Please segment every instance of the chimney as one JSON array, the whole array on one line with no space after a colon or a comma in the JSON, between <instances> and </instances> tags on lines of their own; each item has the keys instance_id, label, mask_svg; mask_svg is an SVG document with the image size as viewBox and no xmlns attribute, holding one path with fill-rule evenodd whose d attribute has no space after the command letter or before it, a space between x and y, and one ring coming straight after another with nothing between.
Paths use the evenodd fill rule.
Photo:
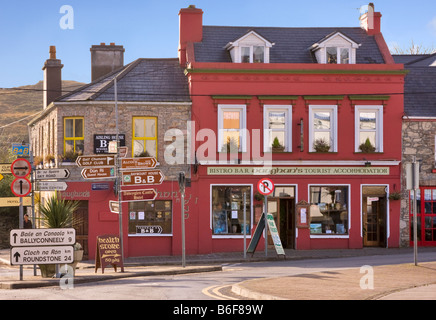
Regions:
<instances>
[{"instance_id":1,"label":"chimney","mask_svg":"<svg viewBox=\"0 0 436 320\"><path fill-rule=\"evenodd\" d=\"M92 82L109 73L123 66L124 66L124 54L125 50L122 45L115 45L115 43L110 43L110 45L106 45L104 42L99 45L93 45L90 50L91 52L91 80Z\"/></svg>"},{"instance_id":2,"label":"chimney","mask_svg":"<svg viewBox=\"0 0 436 320\"><path fill-rule=\"evenodd\" d=\"M380 34L381 32L381 18L382 16L380 12L375 12L374 9L374 5L373 3L369 3L367 12L360 16L360 25L362 29L366 30L368 35L373 35Z\"/></svg>"},{"instance_id":3,"label":"chimney","mask_svg":"<svg viewBox=\"0 0 436 320\"><path fill-rule=\"evenodd\" d=\"M56 46L50 46L50 57L44 64L42 70L44 71L43 88L44 92L43 97L43 108L45 109L49 104L62 95L62 81L61 70L63 66L60 59L56 59Z\"/></svg>"},{"instance_id":4,"label":"chimney","mask_svg":"<svg viewBox=\"0 0 436 320\"><path fill-rule=\"evenodd\" d=\"M191 5L187 8L180 9L179 16L179 59L180 65L185 66L187 61L186 54L187 44L195 42L201 42L203 35L203 12L201 9L197 9L195 5Z\"/></svg>"}]
</instances>

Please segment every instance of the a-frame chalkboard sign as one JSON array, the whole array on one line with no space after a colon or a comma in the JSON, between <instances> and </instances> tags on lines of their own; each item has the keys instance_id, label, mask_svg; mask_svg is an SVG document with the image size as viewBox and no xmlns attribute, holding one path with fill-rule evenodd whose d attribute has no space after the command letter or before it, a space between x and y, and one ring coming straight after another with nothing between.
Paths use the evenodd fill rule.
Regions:
<instances>
[{"instance_id":1,"label":"a-frame chalkboard sign","mask_svg":"<svg viewBox=\"0 0 436 320\"><path fill-rule=\"evenodd\" d=\"M251 253L253 255L258 244L260 238L265 227L265 213L262 213L257 226L254 233L252 238L246 251L247 253Z\"/></svg>"}]
</instances>

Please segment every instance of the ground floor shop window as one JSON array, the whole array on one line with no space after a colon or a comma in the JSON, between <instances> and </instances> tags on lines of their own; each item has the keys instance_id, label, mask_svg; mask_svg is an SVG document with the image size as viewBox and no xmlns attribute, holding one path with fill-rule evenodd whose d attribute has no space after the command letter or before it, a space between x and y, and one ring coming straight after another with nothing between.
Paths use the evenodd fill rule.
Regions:
<instances>
[{"instance_id":1,"label":"ground floor shop window","mask_svg":"<svg viewBox=\"0 0 436 320\"><path fill-rule=\"evenodd\" d=\"M250 234L251 219L251 186L212 186L212 230L214 235L240 235L244 233L244 194L245 196L245 202L246 230L247 234Z\"/></svg>"},{"instance_id":2,"label":"ground floor shop window","mask_svg":"<svg viewBox=\"0 0 436 320\"><path fill-rule=\"evenodd\" d=\"M348 215L349 205L348 201L349 195L349 190L348 186L310 186L310 233L313 235L319 234L326 235L343 235L348 234Z\"/></svg>"},{"instance_id":3,"label":"ground floor shop window","mask_svg":"<svg viewBox=\"0 0 436 320\"><path fill-rule=\"evenodd\" d=\"M172 234L172 201L166 200L161 201L147 201L129 202L129 234L142 235L149 235Z\"/></svg>"}]
</instances>

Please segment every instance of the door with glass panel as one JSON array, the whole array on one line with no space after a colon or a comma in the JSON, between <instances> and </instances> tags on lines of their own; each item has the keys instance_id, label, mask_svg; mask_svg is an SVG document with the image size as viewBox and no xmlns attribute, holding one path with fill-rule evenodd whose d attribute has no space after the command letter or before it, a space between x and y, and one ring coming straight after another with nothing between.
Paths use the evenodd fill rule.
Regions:
<instances>
[{"instance_id":1,"label":"door with glass panel","mask_svg":"<svg viewBox=\"0 0 436 320\"><path fill-rule=\"evenodd\" d=\"M363 246L373 246L377 247L386 245L386 195L385 186L366 186L361 190L363 191L362 202L362 210Z\"/></svg>"}]
</instances>

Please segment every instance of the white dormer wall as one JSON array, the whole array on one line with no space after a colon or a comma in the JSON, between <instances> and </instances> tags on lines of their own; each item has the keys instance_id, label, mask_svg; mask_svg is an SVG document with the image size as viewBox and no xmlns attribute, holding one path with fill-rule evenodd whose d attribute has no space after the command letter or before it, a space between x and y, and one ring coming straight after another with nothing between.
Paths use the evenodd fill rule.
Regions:
<instances>
[{"instance_id":1,"label":"white dormer wall","mask_svg":"<svg viewBox=\"0 0 436 320\"><path fill-rule=\"evenodd\" d=\"M356 64L356 49L360 46L354 42L341 34L338 33L324 41L314 46L316 51L314 51L317 62L322 64L326 64L327 62L326 48L331 47L342 48L346 48L349 50L349 54L350 64ZM339 58L338 56L338 60L340 60Z\"/></svg>"},{"instance_id":2,"label":"white dormer wall","mask_svg":"<svg viewBox=\"0 0 436 320\"><path fill-rule=\"evenodd\" d=\"M251 47L260 46L264 47L264 63L269 63L270 59L270 53L269 49L272 47L273 43L271 43L253 31L251 31L239 39L233 42L228 43L225 48L229 50L231 56L232 62L237 63L241 63L241 47Z\"/></svg>"}]
</instances>

